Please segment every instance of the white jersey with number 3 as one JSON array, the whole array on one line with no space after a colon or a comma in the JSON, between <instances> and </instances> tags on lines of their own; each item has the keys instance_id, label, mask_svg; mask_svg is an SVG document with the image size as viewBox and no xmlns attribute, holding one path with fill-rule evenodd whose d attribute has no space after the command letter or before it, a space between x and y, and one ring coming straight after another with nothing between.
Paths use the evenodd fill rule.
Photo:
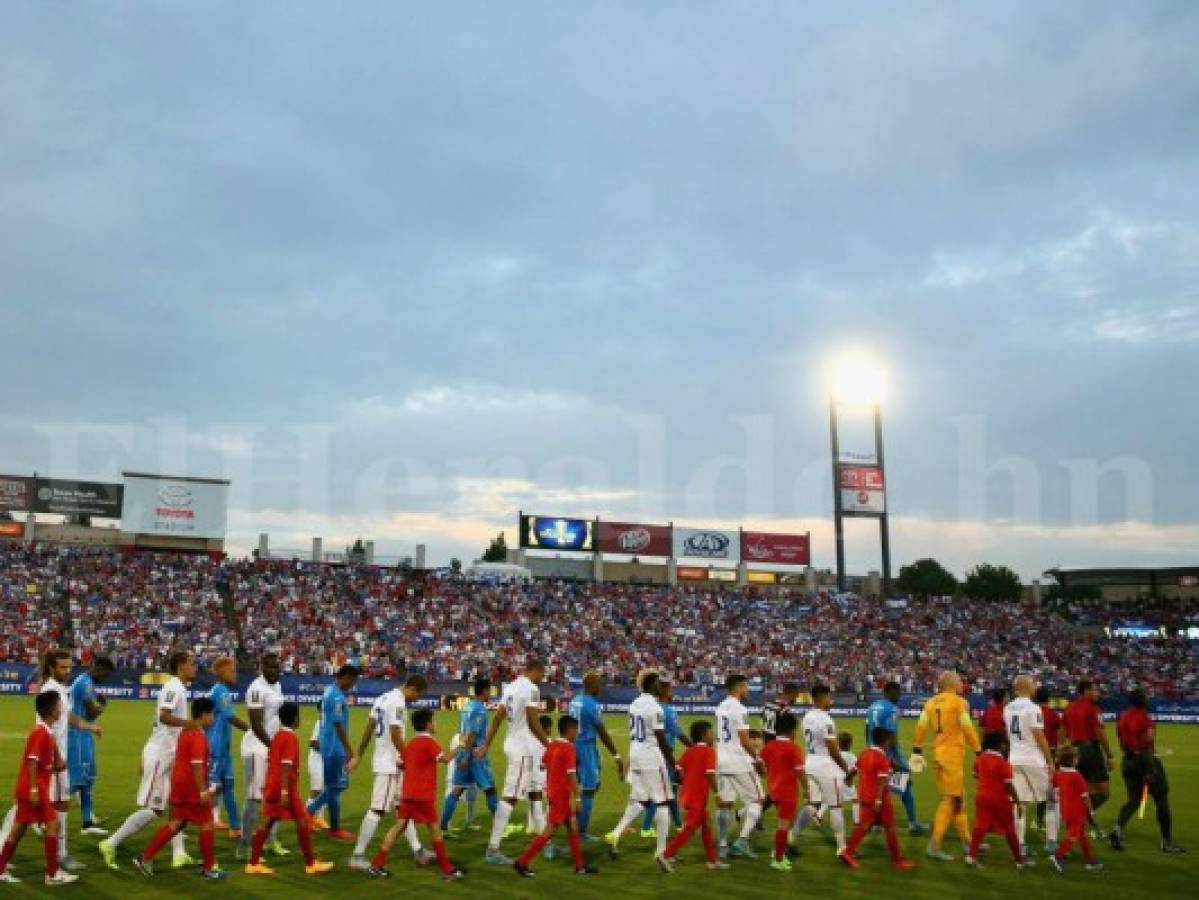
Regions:
<instances>
[{"instance_id":1,"label":"white jersey with number 3","mask_svg":"<svg viewBox=\"0 0 1199 900\"><path fill-rule=\"evenodd\" d=\"M641 693L629 707L630 757L630 764L634 766L659 765L662 761L662 754L658 744L656 732L664 730L664 713L662 707L654 697L647 693Z\"/></svg>"},{"instance_id":2,"label":"white jersey with number 3","mask_svg":"<svg viewBox=\"0 0 1199 900\"><path fill-rule=\"evenodd\" d=\"M532 756L534 751L533 745L540 743L530 730L527 715L530 708L535 711L540 709L540 695L538 686L525 676L521 676L507 686L502 696L502 701L508 721L508 725L504 743L505 753L510 756Z\"/></svg>"},{"instance_id":3,"label":"white jersey with number 3","mask_svg":"<svg viewBox=\"0 0 1199 900\"><path fill-rule=\"evenodd\" d=\"M181 727L166 725L160 721L159 714L164 711L180 719L188 719L188 704L187 689L179 677L172 677L160 689L156 703L154 729L146 747L152 747L155 752L173 757Z\"/></svg>"},{"instance_id":4,"label":"white jersey with number 3","mask_svg":"<svg viewBox=\"0 0 1199 900\"><path fill-rule=\"evenodd\" d=\"M807 773L815 776L836 777L844 774L830 754L827 741L836 738L836 731L834 721L828 713L822 710L813 708L804 715L801 725L807 756L805 767Z\"/></svg>"},{"instance_id":5,"label":"white jersey with number 3","mask_svg":"<svg viewBox=\"0 0 1199 900\"><path fill-rule=\"evenodd\" d=\"M718 705L716 711L716 734L717 770L719 774L743 774L753 771L753 761L741 743L741 733L749 730L748 712L739 699L730 695Z\"/></svg>"},{"instance_id":6,"label":"white jersey with number 3","mask_svg":"<svg viewBox=\"0 0 1199 900\"><path fill-rule=\"evenodd\" d=\"M399 726L402 738L406 740L405 718L406 700L401 689L393 689L376 698L370 712L375 743L372 764L373 774L395 775L399 773L399 756L391 735L391 726Z\"/></svg>"},{"instance_id":7,"label":"white jersey with number 3","mask_svg":"<svg viewBox=\"0 0 1199 900\"><path fill-rule=\"evenodd\" d=\"M1043 730L1043 715L1039 706L1027 697L1019 697L1005 705L1004 718L1010 745L1009 760L1013 766L1034 766L1047 767L1047 762L1035 738L1034 729Z\"/></svg>"}]
</instances>

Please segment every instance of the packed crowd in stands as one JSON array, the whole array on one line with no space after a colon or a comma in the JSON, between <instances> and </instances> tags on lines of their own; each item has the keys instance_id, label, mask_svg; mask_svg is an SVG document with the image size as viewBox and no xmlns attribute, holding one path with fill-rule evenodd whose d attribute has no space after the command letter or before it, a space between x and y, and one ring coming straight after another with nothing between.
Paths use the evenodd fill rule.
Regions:
<instances>
[{"instance_id":1,"label":"packed crowd in stands","mask_svg":"<svg viewBox=\"0 0 1199 900\"><path fill-rule=\"evenodd\" d=\"M177 645L195 649L202 664L222 653L278 651L286 671L325 675L344 662L355 662L371 676L390 677L409 666L436 680L461 680L482 672L509 678L530 653L550 661L549 683L560 685L589 667L599 668L613 684L626 683L638 669L652 665L669 673L680 687L707 694L733 667L775 685L784 680L826 680L840 692L867 693L893 677L910 693L927 691L943 668L957 668L976 690L985 690L1016 672L1030 672L1063 694L1082 676L1097 678L1112 692L1139 685L1161 698L1199 697L1199 642L1177 637L1177 628L1199 624L1199 602L1181 601L1149 611L1171 630L1168 639L1112 638L1103 628L1126 620L1131 611L1122 605L1091 604L1057 611L949 598L897 601L796 591L543 582L496 584L408 577L394 570L318 566L292 561L214 561L199 557L0 544L0 662L30 662L47 646L70 642L84 660L103 652L123 668L154 668Z\"/></svg>"}]
</instances>

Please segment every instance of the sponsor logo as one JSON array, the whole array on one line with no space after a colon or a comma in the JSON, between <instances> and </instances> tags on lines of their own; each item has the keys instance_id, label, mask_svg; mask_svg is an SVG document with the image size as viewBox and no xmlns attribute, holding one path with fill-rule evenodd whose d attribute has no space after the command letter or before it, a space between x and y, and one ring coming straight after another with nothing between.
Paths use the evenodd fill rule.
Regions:
<instances>
[{"instance_id":1,"label":"sponsor logo","mask_svg":"<svg viewBox=\"0 0 1199 900\"><path fill-rule=\"evenodd\" d=\"M25 491L25 485L23 482L4 479L0 481L0 499L13 500L18 500L24 497Z\"/></svg>"},{"instance_id":2,"label":"sponsor logo","mask_svg":"<svg viewBox=\"0 0 1199 900\"><path fill-rule=\"evenodd\" d=\"M159 491L159 499L163 504L169 506L182 507L192 505L193 499L191 490L186 485L178 484L164 484Z\"/></svg>"},{"instance_id":3,"label":"sponsor logo","mask_svg":"<svg viewBox=\"0 0 1199 900\"><path fill-rule=\"evenodd\" d=\"M640 551L648 547L651 541L651 535L648 529L642 528L638 528L622 532L619 536L618 540L618 544L621 550L626 552L633 553Z\"/></svg>"},{"instance_id":4,"label":"sponsor logo","mask_svg":"<svg viewBox=\"0 0 1199 900\"><path fill-rule=\"evenodd\" d=\"M48 502L54 498L54 492L50 487L44 486L37 489L37 495L38 499L44 502Z\"/></svg>"},{"instance_id":5,"label":"sponsor logo","mask_svg":"<svg viewBox=\"0 0 1199 900\"><path fill-rule=\"evenodd\" d=\"M728 555L729 541L728 537L718 532L697 532L686 538L683 545L684 555L699 558L723 558Z\"/></svg>"},{"instance_id":6,"label":"sponsor logo","mask_svg":"<svg viewBox=\"0 0 1199 900\"><path fill-rule=\"evenodd\" d=\"M746 555L753 559L760 560L767 560L773 558L774 552L770 547L762 543L751 543L747 542L745 549Z\"/></svg>"},{"instance_id":7,"label":"sponsor logo","mask_svg":"<svg viewBox=\"0 0 1199 900\"><path fill-rule=\"evenodd\" d=\"M587 524L581 520L561 519L545 519L537 518L535 525L535 533L539 546L567 549L582 549L587 542Z\"/></svg>"}]
</instances>

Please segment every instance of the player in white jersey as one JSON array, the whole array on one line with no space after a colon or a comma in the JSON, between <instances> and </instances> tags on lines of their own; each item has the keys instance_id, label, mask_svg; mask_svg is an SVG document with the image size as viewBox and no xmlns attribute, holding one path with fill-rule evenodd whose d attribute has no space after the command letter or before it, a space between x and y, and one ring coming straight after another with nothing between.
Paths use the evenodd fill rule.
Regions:
<instances>
[{"instance_id":1,"label":"player in white jersey","mask_svg":"<svg viewBox=\"0 0 1199 900\"><path fill-rule=\"evenodd\" d=\"M318 713L315 719L308 744L309 750L307 764L309 785L310 789L309 802L316 800L324 792L324 779L323 762L320 755L319 742L319 736L321 725L321 717ZM330 823L319 813L311 817L311 826L314 831L328 830Z\"/></svg>"},{"instance_id":2,"label":"player in white jersey","mask_svg":"<svg viewBox=\"0 0 1199 900\"><path fill-rule=\"evenodd\" d=\"M260 659L260 674L248 686L245 697L249 726L242 739L240 752L245 778L245 797L242 834L235 851L237 860L247 859L263 800L270 742L280 728L279 711L285 700L280 680L281 666L278 656L269 652ZM275 856L291 855L281 844L273 831L268 847Z\"/></svg>"},{"instance_id":3,"label":"player in white jersey","mask_svg":"<svg viewBox=\"0 0 1199 900\"><path fill-rule=\"evenodd\" d=\"M84 720L73 712L68 683L72 667L70 651L59 648L47 651L42 659L40 693L53 692L59 695L61 712L50 728L63 761L68 760L68 745L69 727L91 732L97 737L102 737L102 729L98 724ZM58 823L58 866L71 874L87 867L69 855L67 847L67 823L70 795L69 774L65 769L51 775L49 800L55 805ZM15 804L8 813L0 830L0 847L7 840L14 824L17 810Z\"/></svg>"},{"instance_id":4,"label":"player in white jersey","mask_svg":"<svg viewBox=\"0 0 1199 900\"><path fill-rule=\"evenodd\" d=\"M408 705L421 699L429 684L424 676L415 673L406 679L402 688L396 687L379 696L373 703L368 721L360 740L357 755L363 757L373 738L375 743L372 761L373 783L370 807L363 818L349 865L352 870L368 872L372 864L365 854L383 818L398 807L403 780L402 754L406 743L406 713ZM432 861L434 855L422 849L415 826L410 821L404 834L418 863L424 865Z\"/></svg>"},{"instance_id":5,"label":"player in white jersey","mask_svg":"<svg viewBox=\"0 0 1199 900\"><path fill-rule=\"evenodd\" d=\"M534 777L534 744L547 745L549 739L538 718L542 708L539 685L545 675L545 662L534 658L526 664L525 674L507 685L502 692L501 704L492 720L487 736L479 756L485 758L503 720L509 722L503 746L507 763L503 788L497 807L484 861L496 865L511 865L512 861L501 853L499 847L514 808L520 800L539 801L543 798ZM544 829L545 824L543 815L536 824L538 832Z\"/></svg>"},{"instance_id":6,"label":"player in white jersey","mask_svg":"<svg viewBox=\"0 0 1199 900\"><path fill-rule=\"evenodd\" d=\"M614 856L617 851L620 837L628 826L645 816L647 809L653 808L656 834L656 858L669 871L669 863L664 864L664 853L670 828L670 801L675 797L670 773L675 767L675 761L665 734L665 713L657 698L660 680L656 672L642 673L639 682L642 693L630 704L628 712L630 748L627 781L630 786L628 803L620 821L603 839Z\"/></svg>"},{"instance_id":7,"label":"player in white jersey","mask_svg":"<svg viewBox=\"0 0 1199 900\"><path fill-rule=\"evenodd\" d=\"M843 807L849 805L852 819L855 826L859 823L860 815L857 799L857 791L849 775L856 772L857 756L852 752L853 736L848 732L841 732L838 736L838 743L842 757L848 767L849 773L841 773L839 777L839 789ZM822 809L819 815L823 815L823 807Z\"/></svg>"},{"instance_id":8,"label":"player in white jersey","mask_svg":"<svg viewBox=\"0 0 1199 900\"><path fill-rule=\"evenodd\" d=\"M140 782L137 794L138 809L131 814L112 836L99 843L98 848L108 868L117 869L116 850L126 838L139 831L164 812L169 801L171 775L175 761L175 751L181 729L200 727L188 714L188 689L198 672L195 655L187 651L176 651L171 654L168 666L171 677L161 688L157 698L153 731L143 750ZM173 865L176 869L195 863L186 855L181 832L172 839Z\"/></svg>"},{"instance_id":9,"label":"player in white jersey","mask_svg":"<svg viewBox=\"0 0 1199 900\"><path fill-rule=\"evenodd\" d=\"M1045 817L1047 842L1051 850L1055 849L1058 827L1058 811L1050 784L1055 764L1044 730L1043 714L1040 706L1032 700L1037 685L1030 676L1020 675L1013 682L1015 698L1005 706L1003 715L1009 743L1009 759L1014 775L1013 785L1019 802L1016 808L1016 829L1023 859L1028 859L1025 839L1028 819L1029 804L1047 803Z\"/></svg>"},{"instance_id":10,"label":"player in white jersey","mask_svg":"<svg viewBox=\"0 0 1199 900\"><path fill-rule=\"evenodd\" d=\"M749 845L749 839L762 814L766 797L759 776L764 767L750 736L751 729L744 701L748 696L748 682L744 676L734 674L727 677L725 683L726 697L716 708L717 796L717 829L720 855L722 859L731 855L752 858L756 855ZM729 838L734 805L739 799L743 805L744 815L740 835L730 849Z\"/></svg>"},{"instance_id":11,"label":"player in white jersey","mask_svg":"<svg viewBox=\"0 0 1199 900\"><path fill-rule=\"evenodd\" d=\"M841 787L852 783L854 772L841 752L834 721L828 713L832 700L830 687L817 683L811 690L813 708L804 715L801 724L806 750L805 772L807 787L807 803L798 816L792 831L792 840L819 816L822 806L827 809L839 854L846 846L846 829L842 805L844 801Z\"/></svg>"}]
</instances>

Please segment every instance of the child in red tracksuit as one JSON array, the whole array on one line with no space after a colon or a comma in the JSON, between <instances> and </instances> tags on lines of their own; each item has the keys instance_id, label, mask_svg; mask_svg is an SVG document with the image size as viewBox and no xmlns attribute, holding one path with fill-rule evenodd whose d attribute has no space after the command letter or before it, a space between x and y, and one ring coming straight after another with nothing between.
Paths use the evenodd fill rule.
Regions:
<instances>
[{"instance_id":1,"label":"child in red tracksuit","mask_svg":"<svg viewBox=\"0 0 1199 900\"><path fill-rule=\"evenodd\" d=\"M570 848L576 874L595 874L597 870L588 864L584 857L574 809L578 791L578 783L576 774L577 756L574 742L579 730L578 720L569 715L562 715L558 721L559 739L549 741L541 763L546 773L548 812L545 827L533 840L514 864L515 871L525 878L534 875L529 865L548 843L557 827L567 827Z\"/></svg>"},{"instance_id":2,"label":"child in red tracksuit","mask_svg":"<svg viewBox=\"0 0 1199 900\"><path fill-rule=\"evenodd\" d=\"M976 797L975 823L968 853L965 860L967 865L979 867L978 858L979 849L986 834L993 831L1003 833L1019 869L1025 867L1016 833L1014 804L1019 803L1013 784L1014 775L1010 763L999 753L1006 740L1005 735L993 732L984 735L982 742L983 752L979 754L975 762L974 773L979 782Z\"/></svg>"},{"instance_id":3,"label":"child in red tracksuit","mask_svg":"<svg viewBox=\"0 0 1199 900\"><path fill-rule=\"evenodd\" d=\"M299 841L305 864L305 872L309 875L325 874L334 868L334 863L317 859L313 849L310 818L299 788L299 739L296 734L300 721L299 706L292 702L284 702L279 709L280 728L271 740L268 753L268 764L263 793L263 820L252 837L251 856L244 870L247 875L274 875L274 870L261 862L263 849L273 827L281 820L295 821Z\"/></svg>"},{"instance_id":4,"label":"child in red tracksuit","mask_svg":"<svg viewBox=\"0 0 1199 900\"><path fill-rule=\"evenodd\" d=\"M1074 767L1077 763L1078 753L1075 747L1068 745L1059 751L1058 757L1060 768L1053 774L1052 785L1056 792L1061 818L1065 833L1050 861L1057 871L1063 871L1063 863L1075 842L1080 845L1088 872L1102 869L1102 865L1095 856L1087 832L1088 821L1094 822L1088 785L1083 777Z\"/></svg>"},{"instance_id":5,"label":"child in red tracksuit","mask_svg":"<svg viewBox=\"0 0 1199 900\"><path fill-rule=\"evenodd\" d=\"M886 750L895 737L887 728L876 728L871 735L872 745L857 758L858 785L858 801L860 812L860 820L844 849L837 855L848 868L856 869L859 865L854 854L873 824L880 825L884 830L893 868L900 870L911 870L917 866L903 857L896 832L893 806L889 794L889 785L892 767Z\"/></svg>"},{"instance_id":6,"label":"child in red tracksuit","mask_svg":"<svg viewBox=\"0 0 1199 900\"><path fill-rule=\"evenodd\" d=\"M415 734L406 744L402 754L404 775L396 822L386 835L368 873L373 877L390 877L390 872L386 867L388 856L396 840L406 829L409 823L428 826L432 839L432 845L445 880L456 880L464 877L465 871L455 866L449 859L440 827L436 808L437 788L437 765L451 761L452 756L444 753L433 735L433 711L428 709L417 709L412 714L412 723Z\"/></svg>"},{"instance_id":7,"label":"child in red tracksuit","mask_svg":"<svg viewBox=\"0 0 1199 900\"><path fill-rule=\"evenodd\" d=\"M769 797L777 811L777 821L772 868L782 871L789 871L792 867L786 856L789 834L797 811L799 796L800 775L804 768L804 755L793 739L798 720L791 714L784 711L777 718L775 724L776 739L766 744L761 753L761 757L766 767Z\"/></svg>"},{"instance_id":8,"label":"child in red tracksuit","mask_svg":"<svg viewBox=\"0 0 1199 900\"><path fill-rule=\"evenodd\" d=\"M677 763L681 778L679 798L684 817L684 825L656 860L665 872L672 872L675 859L679 851L697 830L701 831L708 869L727 869L730 865L718 859L708 808L709 795L716 792L716 753L711 744L711 724L698 720L690 726L691 746L687 748Z\"/></svg>"},{"instance_id":9,"label":"child in red tracksuit","mask_svg":"<svg viewBox=\"0 0 1199 900\"><path fill-rule=\"evenodd\" d=\"M210 750L205 732L211 726L215 716L215 704L209 697L198 697L191 702L191 717L199 727L182 729L178 738L170 788L170 815L167 823L159 828L141 855L133 858L133 865L146 877L153 875L152 861L159 851L190 824L197 825L203 863L202 876L207 879L218 880L226 878L228 874L216 866L212 798L209 787Z\"/></svg>"},{"instance_id":10,"label":"child in red tracksuit","mask_svg":"<svg viewBox=\"0 0 1199 900\"><path fill-rule=\"evenodd\" d=\"M0 882L19 883L20 879L8 871L8 864L30 824L39 824L45 827L44 844L46 864L45 884L50 885L70 884L77 881L79 877L58 868L58 817L51 798L50 782L53 774L65 770L66 762L59 754L51 726L68 712L63 706L58 692L48 690L37 695L34 706L39 720L27 738L15 788L16 814L8 840L0 851Z\"/></svg>"}]
</instances>

